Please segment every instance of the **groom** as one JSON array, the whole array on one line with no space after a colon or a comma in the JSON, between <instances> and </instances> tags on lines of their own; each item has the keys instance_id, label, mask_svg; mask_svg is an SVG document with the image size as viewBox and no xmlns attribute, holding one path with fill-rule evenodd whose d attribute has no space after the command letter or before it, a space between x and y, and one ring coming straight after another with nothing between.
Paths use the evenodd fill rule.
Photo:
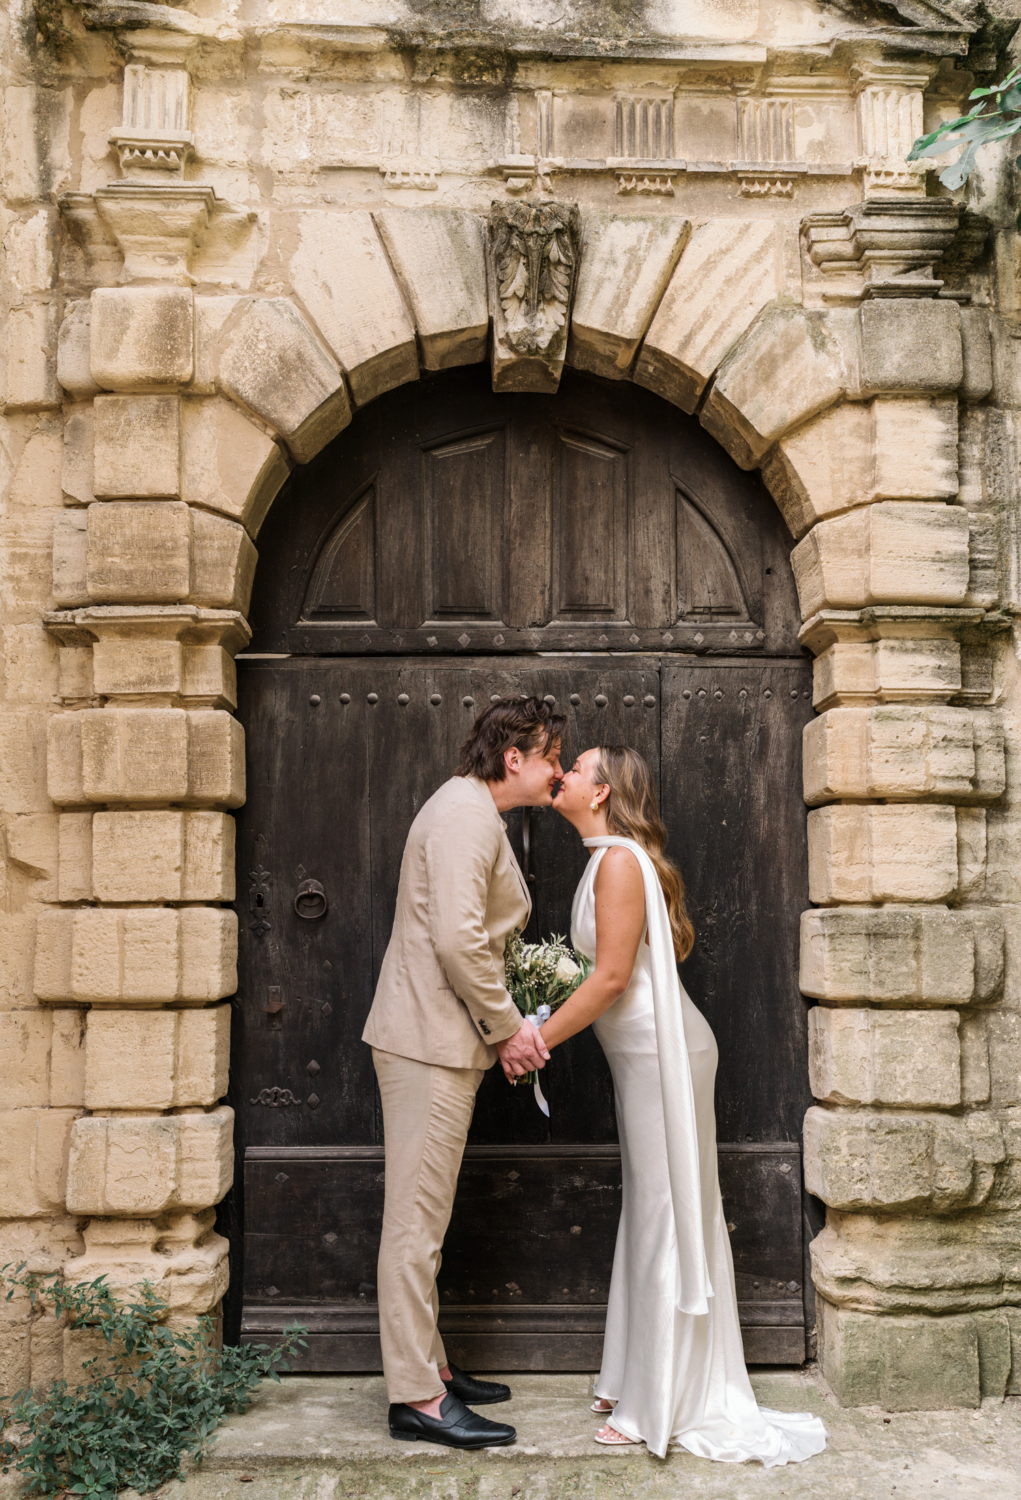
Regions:
<instances>
[{"instance_id":1,"label":"groom","mask_svg":"<svg viewBox=\"0 0 1021 1500\"><path fill-rule=\"evenodd\" d=\"M459 770L423 805L410 829L402 862L394 925L362 1040L370 1043L382 1101L386 1159L384 1215L378 1267L380 1330L392 1438L421 1439L463 1449L514 1442L515 1428L484 1419L468 1407L510 1399L509 1387L475 1380L448 1363L437 1325L437 1275L476 1093L486 1071L498 1059L511 1079L543 1066L550 1055L536 1029L522 1019L503 982L506 938L527 923L531 900L507 836L502 814L518 806L550 806L561 774L558 755L566 719L537 697L498 699L478 717L460 753Z\"/></svg>"}]
</instances>

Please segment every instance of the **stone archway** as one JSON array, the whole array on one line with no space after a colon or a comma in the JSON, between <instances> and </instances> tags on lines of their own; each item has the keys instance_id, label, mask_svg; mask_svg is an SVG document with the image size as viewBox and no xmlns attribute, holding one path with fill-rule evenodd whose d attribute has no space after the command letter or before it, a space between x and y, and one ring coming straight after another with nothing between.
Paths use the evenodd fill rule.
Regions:
<instances>
[{"instance_id":1,"label":"stone archway","mask_svg":"<svg viewBox=\"0 0 1021 1500\"><path fill-rule=\"evenodd\" d=\"M821 1003L810 1013L814 1106L806 1123L807 1184L831 1209L814 1253L824 1369L843 1401L927 1406L975 1403L982 1371L1010 1367L1009 1193L1001 1168L1009 1149L982 1078L983 1027L958 1018L1000 995L1004 933L998 912L986 906L985 805L1003 790L1003 740L971 667L990 599L969 559L969 512L955 502L958 398L989 389L988 334L952 301L895 293L813 310L783 302L770 232L743 220L714 220L697 228L653 215L590 215L570 319L539 377L555 383L558 361L643 383L698 417L742 468L759 467L798 541L793 554L820 715L805 734L812 910L803 917L802 988ZM212 1209L231 1181L230 1112L223 1108L229 994L235 989L231 808L243 801L243 750L233 708L233 653L244 640L258 526L291 463L308 461L372 397L426 370L475 361L493 317L498 380L516 378L479 218L455 209L303 214L290 296L203 297L170 283L98 289L63 325L61 383L81 399L71 419L71 492L81 504L59 517L53 552L64 710L50 721L48 792L61 811L58 901L37 923L34 993L53 1008L54 1028L83 1027L85 1074L25 1149L27 1211L85 1215L86 1253L69 1271L161 1282L181 1316L213 1308L225 1287L224 1245L212 1232ZM106 209L116 232L131 237L127 200ZM973 1248L982 1234L985 1261L977 1287ZM134 272L161 275L153 256Z\"/></svg>"}]
</instances>

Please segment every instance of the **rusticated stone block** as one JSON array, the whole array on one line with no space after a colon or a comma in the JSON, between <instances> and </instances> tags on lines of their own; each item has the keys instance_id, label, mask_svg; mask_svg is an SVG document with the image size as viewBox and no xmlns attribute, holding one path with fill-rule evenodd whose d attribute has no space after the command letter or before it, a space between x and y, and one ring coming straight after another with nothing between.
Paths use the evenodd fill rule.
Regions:
<instances>
[{"instance_id":1,"label":"rusticated stone block","mask_svg":"<svg viewBox=\"0 0 1021 1500\"><path fill-rule=\"evenodd\" d=\"M779 442L763 468L763 478L780 507L795 538L801 538L817 521L861 505L889 499L952 499L958 492L958 417L956 400L904 398L876 400L868 404L848 403L821 414Z\"/></svg>"},{"instance_id":2,"label":"rusticated stone block","mask_svg":"<svg viewBox=\"0 0 1021 1500\"><path fill-rule=\"evenodd\" d=\"M872 642L841 642L831 645L818 656L814 664L813 703L820 712L847 704L892 701L944 701L961 689L961 649L956 641L915 639L885 639Z\"/></svg>"},{"instance_id":3,"label":"rusticated stone block","mask_svg":"<svg viewBox=\"0 0 1021 1500\"><path fill-rule=\"evenodd\" d=\"M816 903L895 901L944 901L958 888L958 844L955 808L931 804L843 805L816 808L808 817L810 899Z\"/></svg>"},{"instance_id":4,"label":"rusticated stone block","mask_svg":"<svg viewBox=\"0 0 1021 1500\"><path fill-rule=\"evenodd\" d=\"M78 1121L72 1131L67 1177L67 1204L70 1212L105 1215L144 1216L175 1208L206 1208L219 1201L231 1183L233 1165L232 1110L222 1106L207 1114L143 1117L86 1118Z\"/></svg>"},{"instance_id":5,"label":"rusticated stone block","mask_svg":"<svg viewBox=\"0 0 1021 1500\"><path fill-rule=\"evenodd\" d=\"M424 368L435 371L484 360L486 352L489 322L482 222L477 215L458 209L383 209L375 211L373 218L409 304L417 330Z\"/></svg>"},{"instance_id":6,"label":"rusticated stone block","mask_svg":"<svg viewBox=\"0 0 1021 1500\"><path fill-rule=\"evenodd\" d=\"M144 804L185 801L200 806L239 806L244 800L244 733L239 723L223 710L159 708L85 709L49 718L48 788L51 799L60 805L81 806L91 802Z\"/></svg>"},{"instance_id":7,"label":"rusticated stone block","mask_svg":"<svg viewBox=\"0 0 1021 1500\"><path fill-rule=\"evenodd\" d=\"M0 1137L5 1145L0 1157L0 1218L29 1219L62 1211L64 1203L70 1133L78 1114L74 1109L20 1109L0 1114Z\"/></svg>"},{"instance_id":8,"label":"rusticated stone block","mask_svg":"<svg viewBox=\"0 0 1021 1500\"><path fill-rule=\"evenodd\" d=\"M87 866L91 869L91 897L103 902L182 901L232 901L234 894L234 819L219 811L144 811L100 812L92 817L92 846ZM65 815L77 821L81 815Z\"/></svg>"},{"instance_id":9,"label":"rusticated stone block","mask_svg":"<svg viewBox=\"0 0 1021 1500\"><path fill-rule=\"evenodd\" d=\"M83 509L69 509L56 514L53 525L53 595L58 608L74 607L88 602L88 512Z\"/></svg>"},{"instance_id":10,"label":"rusticated stone block","mask_svg":"<svg viewBox=\"0 0 1021 1500\"><path fill-rule=\"evenodd\" d=\"M81 1107L84 1095L84 1053L85 1013L78 1009L52 1011L38 1008L0 1012L0 1088L5 1105L11 1109Z\"/></svg>"},{"instance_id":11,"label":"rusticated stone block","mask_svg":"<svg viewBox=\"0 0 1021 1500\"><path fill-rule=\"evenodd\" d=\"M57 376L59 383L73 398L85 401L98 394L99 388L92 376L90 366L90 336L91 308L89 299L80 299L66 304L58 336L57 361Z\"/></svg>"},{"instance_id":12,"label":"rusticated stone block","mask_svg":"<svg viewBox=\"0 0 1021 1500\"><path fill-rule=\"evenodd\" d=\"M37 999L46 1002L101 1005L208 1003L232 994L236 986L237 919L234 912L217 907L194 906L181 909L164 907L134 908L51 909L40 914L36 928L35 987Z\"/></svg>"},{"instance_id":13,"label":"rusticated stone block","mask_svg":"<svg viewBox=\"0 0 1021 1500\"><path fill-rule=\"evenodd\" d=\"M56 374L57 308L52 304L35 303L15 308L7 313L3 333L2 383L0 387L0 405L5 411L36 410L58 407L61 401L61 393Z\"/></svg>"},{"instance_id":14,"label":"rusticated stone block","mask_svg":"<svg viewBox=\"0 0 1021 1500\"><path fill-rule=\"evenodd\" d=\"M298 462L307 462L351 421L351 409L341 372L292 303L285 298L246 299L226 323L219 360L218 385L223 394L261 418L283 438Z\"/></svg>"},{"instance_id":15,"label":"rusticated stone block","mask_svg":"<svg viewBox=\"0 0 1021 1500\"><path fill-rule=\"evenodd\" d=\"M88 508L87 575L87 598L97 603L172 603L189 599L192 586L192 510L182 502L120 502L92 505Z\"/></svg>"},{"instance_id":16,"label":"rusticated stone block","mask_svg":"<svg viewBox=\"0 0 1021 1500\"><path fill-rule=\"evenodd\" d=\"M419 377L415 332L370 213L358 210L338 214L311 210L298 215L298 248L288 264L293 287L347 374L355 405L362 405L395 386Z\"/></svg>"},{"instance_id":17,"label":"rusticated stone block","mask_svg":"<svg viewBox=\"0 0 1021 1500\"><path fill-rule=\"evenodd\" d=\"M64 422L64 445L61 475L61 486L66 502L87 505L95 499L93 480L94 440L93 405L82 403L66 412Z\"/></svg>"},{"instance_id":18,"label":"rusticated stone block","mask_svg":"<svg viewBox=\"0 0 1021 1500\"><path fill-rule=\"evenodd\" d=\"M227 1241L214 1232L215 1212L211 1207L197 1212L172 1212L155 1219L92 1218L83 1230L85 1253L67 1262L64 1272L70 1281L89 1282L103 1275L117 1297L129 1297L146 1280L174 1313L196 1316L214 1309L227 1287Z\"/></svg>"},{"instance_id":19,"label":"rusticated stone block","mask_svg":"<svg viewBox=\"0 0 1021 1500\"><path fill-rule=\"evenodd\" d=\"M780 437L837 401L847 385L847 358L834 331L845 332L841 323L830 314L776 306L766 309L721 366L701 416L702 423L742 468L751 468Z\"/></svg>"},{"instance_id":20,"label":"rusticated stone block","mask_svg":"<svg viewBox=\"0 0 1021 1500\"><path fill-rule=\"evenodd\" d=\"M944 907L887 907L879 909L869 907L817 909L804 912L801 921L801 991L832 1006L867 1003L882 1005L964 1005L993 998L1003 982L1004 934L1002 917L997 911L949 910Z\"/></svg>"},{"instance_id":21,"label":"rusticated stone block","mask_svg":"<svg viewBox=\"0 0 1021 1500\"><path fill-rule=\"evenodd\" d=\"M867 392L892 393L957 391L964 377L960 310L955 302L933 298L921 299L895 298L869 300L862 303L860 310L862 349L862 385Z\"/></svg>"},{"instance_id":22,"label":"rusticated stone block","mask_svg":"<svg viewBox=\"0 0 1021 1500\"><path fill-rule=\"evenodd\" d=\"M49 1104L49 1058L51 1035L51 1025L48 1013L38 1010L20 1010L0 1014L0 1096L8 1109L20 1109L33 1106L44 1107Z\"/></svg>"},{"instance_id":23,"label":"rusticated stone block","mask_svg":"<svg viewBox=\"0 0 1021 1500\"><path fill-rule=\"evenodd\" d=\"M958 1019L955 1011L883 1011L816 1007L809 1012L809 1072L813 1095L822 1102L837 1105L882 1105L899 1108L950 1108L961 1102L960 1047L957 1031Z\"/></svg>"},{"instance_id":24,"label":"rusticated stone block","mask_svg":"<svg viewBox=\"0 0 1021 1500\"><path fill-rule=\"evenodd\" d=\"M866 708L834 707L807 725L803 735L805 800L811 807L835 799L905 797L949 798L966 801L997 798L1004 791L1005 775L1002 727L995 712L938 706L897 705Z\"/></svg>"},{"instance_id":25,"label":"rusticated stone block","mask_svg":"<svg viewBox=\"0 0 1021 1500\"><path fill-rule=\"evenodd\" d=\"M194 333L193 296L189 288L175 286L101 287L92 292L91 373L98 386L111 391L136 391L168 389L191 381L193 370Z\"/></svg>"},{"instance_id":26,"label":"rusticated stone block","mask_svg":"<svg viewBox=\"0 0 1021 1500\"><path fill-rule=\"evenodd\" d=\"M567 362L608 378L624 379L675 267L691 226L688 221L661 215L597 213L586 216L583 251L575 293Z\"/></svg>"},{"instance_id":27,"label":"rusticated stone block","mask_svg":"<svg viewBox=\"0 0 1021 1500\"><path fill-rule=\"evenodd\" d=\"M229 1005L207 1009L147 1011L94 1010L89 1014L86 1044L85 1103L90 1110L162 1109L213 1105L226 1093L229 1056Z\"/></svg>"},{"instance_id":28,"label":"rusticated stone block","mask_svg":"<svg viewBox=\"0 0 1021 1500\"><path fill-rule=\"evenodd\" d=\"M209 400L186 400L183 405L182 499L192 505L201 505L241 523L253 537L257 534L268 508L286 478L289 468L280 446L229 403L219 398Z\"/></svg>"},{"instance_id":29,"label":"rusticated stone block","mask_svg":"<svg viewBox=\"0 0 1021 1500\"><path fill-rule=\"evenodd\" d=\"M993 1187L996 1166L1006 1158L1000 1126L990 1115L974 1114L962 1118L937 1114L874 1114L838 1111L814 1106L806 1113L804 1129L805 1177L807 1188L831 1207L846 1211L875 1211L909 1213L947 1213L984 1203Z\"/></svg>"},{"instance_id":30,"label":"rusticated stone block","mask_svg":"<svg viewBox=\"0 0 1021 1500\"><path fill-rule=\"evenodd\" d=\"M877 603L961 605L968 587L968 514L962 507L911 501L878 502L821 522L794 548L791 557L804 619L825 608L854 608Z\"/></svg>"},{"instance_id":31,"label":"rusticated stone block","mask_svg":"<svg viewBox=\"0 0 1021 1500\"><path fill-rule=\"evenodd\" d=\"M737 343L763 308L775 299L778 289L776 229L771 221L733 218L712 220L695 228L659 305L639 353L634 376L637 383L651 389L692 414L707 383L729 350Z\"/></svg>"},{"instance_id":32,"label":"rusticated stone block","mask_svg":"<svg viewBox=\"0 0 1021 1500\"><path fill-rule=\"evenodd\" d=\"M94 403L94 437L93 492L97 499L138 499L177 498L180 494L180 401L176 395L108 395L97 397Z\"/></svg>"},{"instance_id":33,"label":"rusticated stone block","mask_svg":"<svg viewBox=\"0 0 1021 1500\"><path fill-rule=\"evenodd\" d=\"M981 1398L978 1322L973 1316L899 1317L860 1313L834 1307L820 1296L818 1303L820 1360L827 1380L843 1406L878 1406L887 1411L941 1410L958 1407L979 1407Z\"/></svg>"}]
</instances>

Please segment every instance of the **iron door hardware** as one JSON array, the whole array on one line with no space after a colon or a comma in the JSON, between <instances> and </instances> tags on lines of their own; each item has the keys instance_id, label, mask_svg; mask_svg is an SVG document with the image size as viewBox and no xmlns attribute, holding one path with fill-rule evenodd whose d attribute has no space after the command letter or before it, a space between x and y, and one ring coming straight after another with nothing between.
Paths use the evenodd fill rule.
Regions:
<instances>
[{"instance_id":1,"label":"iron door hardware","mask_svg":"<svg viewBox=\"0 0 1021 1500\"><path fill-rule=\"evenodd\" d=\"M318 920L326 915L329 905L324 889L320 882L312 879L305 879L299 886L294 899L294 910L299 917L308 920Z\"/></svg>"}]
</instances>

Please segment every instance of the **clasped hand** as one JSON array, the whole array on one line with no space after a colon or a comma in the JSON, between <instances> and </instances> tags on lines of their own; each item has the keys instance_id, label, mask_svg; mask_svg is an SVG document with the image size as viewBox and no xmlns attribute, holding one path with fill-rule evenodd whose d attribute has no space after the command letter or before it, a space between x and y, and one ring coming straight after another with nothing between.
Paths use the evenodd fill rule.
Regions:
<instances>
[{"instance_id":1,"label":"clasped hand","mask_svg":"<svg viewBox=\"0 0 1021 1500\"><path fill-rule=\"evenodd\" d=\"M524 1021L516 1034L497 1044L500 1061L506 1077L512 1082L530 1072L543 1068L550 1055L539 1031L529 1021Z\"/></svg>"}]
</instances>

